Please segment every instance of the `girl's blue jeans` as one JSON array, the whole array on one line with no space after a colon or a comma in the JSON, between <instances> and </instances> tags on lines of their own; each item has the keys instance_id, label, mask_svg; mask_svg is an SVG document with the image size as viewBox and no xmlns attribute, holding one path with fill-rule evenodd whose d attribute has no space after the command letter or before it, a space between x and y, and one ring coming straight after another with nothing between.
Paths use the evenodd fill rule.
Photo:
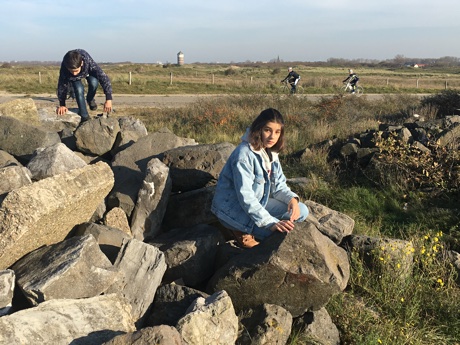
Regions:
<instances>
[{"instance_id":1,"label":"girl's blue jeans","mask_svg":"<svg viewBox=\"0 0 460 345\"><path fill-rule=\"evenodd\" d=\"M290 218L290 215L287 211L287 204L286 204L275 199L270 198L265 209L274 217L281 220L286 220ZM269 228L259 227L254 224L252 235L256 238L260 240L264 240L273 233ZM300 217L294 223L303 222L308 217L309 211L307 206L301 202L299 202L300 213ZM226 227L232 230L242 231L232 227L225 222L219 219L220 222Z\"/></svg>"},{"instance_id":2,"label":"girl's blue jeans","mask_svg":"<svg viewBox=\"0 0 460 345\"><path fill-rule=\"evenodd\" d=\"M79 110L79 114L82 118L87 119L89 115L86 104L91 102L94 98L99 84L98 79L92 76L89 76L86 78L88 86L88 91L85 102L85 98L84 91L84 86L81 80L74 81L72 84L74 91L76 100Z\"/></svg>"}]
</instances>

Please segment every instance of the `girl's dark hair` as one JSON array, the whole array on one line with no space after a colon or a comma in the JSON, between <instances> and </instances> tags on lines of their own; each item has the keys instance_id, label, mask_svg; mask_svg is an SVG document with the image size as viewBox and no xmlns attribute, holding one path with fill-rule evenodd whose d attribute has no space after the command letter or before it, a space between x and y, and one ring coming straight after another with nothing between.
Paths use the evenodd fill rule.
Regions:
<instances>
[{"instance_id":1,"label":"girl's dark hair","mask_svg":"<svg viewBox=\"0 0 460 345\"><path fill-rule=\"evenodd\" d=\"M281 124L281 131L280 136L277 142L271 149L271 151L278 152L283 149L285 140L284 135L284 121L283 117L279 111L273 108L269 108L262 111L259 115L253 122L250 127L249 139L250 143L256 150L260 150L263 146L262 137L262 131L266 124L270 122Z\"/></svg>"},{"instance_id":2,"label":"girl's dark hair","mask_svg":"<svg viewBox=\"0 0 460 345\"><path fill-rule=\"evenodd\" d=\"M63 59L63 63L66 68L70 70L72 70L80 68L82 63L82 57L80 53L76 50L73 50L66 53Z\"/></svg>"}]
</instances>

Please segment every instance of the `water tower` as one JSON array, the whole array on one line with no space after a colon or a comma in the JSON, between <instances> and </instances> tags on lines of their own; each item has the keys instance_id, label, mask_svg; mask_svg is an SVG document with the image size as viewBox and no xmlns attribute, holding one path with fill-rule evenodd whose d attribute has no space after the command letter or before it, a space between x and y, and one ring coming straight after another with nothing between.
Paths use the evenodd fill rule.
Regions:
<instances>
[{"instance_id":1,"label":"water tower","mask_svg":"<svg viewBox=\"0 0 460 345\"><path fill-rule=\"evenodd\" d=\"M180 52L177 55L177 64L180 66L184 65L184 55L182 51L178 51Z\"/></svg>"}]
</instances>

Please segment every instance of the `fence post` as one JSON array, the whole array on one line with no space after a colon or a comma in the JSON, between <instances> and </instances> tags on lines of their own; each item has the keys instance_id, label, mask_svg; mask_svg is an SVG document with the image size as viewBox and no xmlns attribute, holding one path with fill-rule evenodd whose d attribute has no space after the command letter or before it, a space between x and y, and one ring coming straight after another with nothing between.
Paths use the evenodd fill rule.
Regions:
<instances>
[{"instance_id":1,"label":"fence post","mask_svg":"<svg viewBox=\"0 0 460 345\"><path fill-rule=\"evenodd\" d=\"M445 84L445 88L447 91L448 85L448 83L446 79Z\"/></svg>"},{"instance_id":2,"label":"fence post","mask_svg":"<svg viewBox=\"0 0 460 345\"><path fill-rule=\"evenodd\" d=\"M173 74L174 73L170 72L170 85L174 84L173 83Z\"/></svg>"},{"instance_id":3,"label":"fence post","mask_svg":"<svg viewBox=\"0 0 460 345\"><path fill-rule=\"evenodd\" d=\"M419 79L417 79L416 82L416 88L420 87L419 86Z\"/></svg>"},{"instance_id":4,"label":"fence post","mask_svg":"<svg viewBox=\"0 0 460 345\"><path fill-rule=\"evenodd\" d=\"M212 83L214 86L214 74L212 74Z\"/></svg>"},{"instance_id":5,"label":"fence post","mask_svg":"<svg viewBox=\"0 0 460 345\"><path fill-rule=\"evenodd\" d=\"M41 72L38 72L39 80L39 84L43 83L42 82L41 77Z\"/></svg>"},{"instance_id":6,"label":"fence post","mask_svg":"<svg viewBox=\"0 0 460 345\"><path fill-rule=\"evenodd\" d=\"M251 76L250 78L250 82L252 85L253 80L253 76Z\"/></svg>"},{"instance_id":7,"label":"fence post","mask_svg":"<svg viewBox=\"0 0 460 345\"><path fill-rule=\"evenodd\" d=\"M129 85L133 84L132 83L132 73L130 70L129 75Z\"/></svg>"},{"instance_id":8,"label":"fence post","mask_svg":"<svg viewBox=\"0 0 460 345\"><path fill-rule=\"evenodd\" d=\"M387 78L386 84L388 87L389 83L389 79Z\"/></svg>"}]
</instances>

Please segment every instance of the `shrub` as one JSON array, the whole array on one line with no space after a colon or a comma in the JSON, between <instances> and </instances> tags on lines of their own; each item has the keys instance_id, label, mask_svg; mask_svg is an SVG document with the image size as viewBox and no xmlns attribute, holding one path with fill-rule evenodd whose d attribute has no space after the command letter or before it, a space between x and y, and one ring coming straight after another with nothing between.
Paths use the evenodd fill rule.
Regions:
<instances>
[{"instance_id":1,"label":"shrub","mask_svg":"<svg viewBox=\"0 0 460 345\"><path fill-rule=\"evenodd\" d=\"M446 115L459 114L460 104L460 93L454 90L445 90L435 95L426 97L421 101L422 106L433 106L438 109L437 113L437 117L440 118Z\"/></svg>"}]
</instances>

